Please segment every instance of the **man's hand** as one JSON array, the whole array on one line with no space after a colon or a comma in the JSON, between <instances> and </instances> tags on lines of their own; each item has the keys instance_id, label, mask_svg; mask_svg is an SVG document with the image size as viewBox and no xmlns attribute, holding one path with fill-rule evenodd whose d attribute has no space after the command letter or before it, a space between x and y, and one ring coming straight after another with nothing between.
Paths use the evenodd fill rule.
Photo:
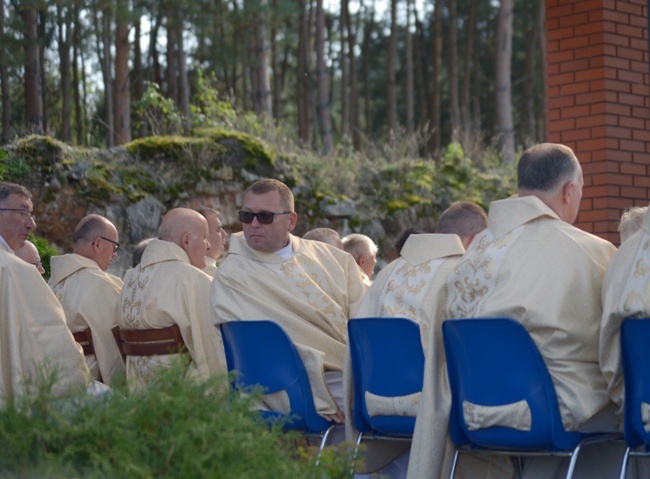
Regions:
<instances>
[{"instance_id":1,"label":"man's hand","mask_svg":"<svg viewBox=\"0 0 650 479\"><path fill-rule=\"evenodd\" d=\"M337 424L344 424L345 420L345 416L342 410L339 409L335 414L329 415L323 415L324 418L329 422L334 422Z\"/></svg>"}]
</instances>

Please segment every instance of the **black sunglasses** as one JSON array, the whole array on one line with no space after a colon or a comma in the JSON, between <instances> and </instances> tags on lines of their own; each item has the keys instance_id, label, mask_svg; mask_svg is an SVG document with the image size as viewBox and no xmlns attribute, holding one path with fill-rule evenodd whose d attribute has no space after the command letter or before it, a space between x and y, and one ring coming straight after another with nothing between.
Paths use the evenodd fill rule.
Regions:
<instances>
[{"instance_id":1,"label":"black sunglasses","mask_svg":"<svg viewBox=\"0 0 650 479\"><path fill-rule=\"evenodd\" d=\"M238 211L240 221L245 224L249 224L253 222L254 218L257 217L257 219L260 224L267 225L272 223L276 215L285 215L293 213L291 212L285 212L277 213L263 212L255 213L247 211Z\"/></svg>"}]
</instances>

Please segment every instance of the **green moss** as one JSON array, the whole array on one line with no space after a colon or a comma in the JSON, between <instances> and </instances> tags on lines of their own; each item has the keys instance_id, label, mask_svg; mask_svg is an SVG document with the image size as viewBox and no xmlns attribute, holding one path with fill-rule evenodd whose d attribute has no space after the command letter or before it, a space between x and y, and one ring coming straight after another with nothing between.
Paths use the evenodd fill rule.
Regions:
<instances>
[{"instance_id":1,"label":"green moss","mask_svg":"<svg viewBox=\"0 0 650 479\"><path fill-rule=\"evenodd\" d=\"M144 160L165 160L190 161L195 153L211 145L209 138L197 138L174 136L158 136L156 137L148 137L132 141L125 146L127 152Z\"/></svg>"},{"instance_id":2,"label":"green moss","mask_svg":"<svg viewBox=\"0 0 650 479\"><path fill-rule=\"evenodd\" d=\"M402 200L396 199L392 200L390 200L386 203L386 207L388 214L392 214L397 211L402 210L408 209L410 205L406 202Z\"/></svg>"},{"instance_id":3,"label":"green moss","mask_svg":"<svg viewBox=\"0 0 650 479\"><path fill-rule=\"evenodd\" d=\"M225 140L236 140L241 146L248 156L244 158L244 164L245 168L256 169L259 165L260 160L269 166L274 166L273 152L271 152L263 145L261 141L254 137L245 133L229 131L217 128L207 128L197 131L198 135L208 137L219 143Z\"/></svg>"}]
</instances>

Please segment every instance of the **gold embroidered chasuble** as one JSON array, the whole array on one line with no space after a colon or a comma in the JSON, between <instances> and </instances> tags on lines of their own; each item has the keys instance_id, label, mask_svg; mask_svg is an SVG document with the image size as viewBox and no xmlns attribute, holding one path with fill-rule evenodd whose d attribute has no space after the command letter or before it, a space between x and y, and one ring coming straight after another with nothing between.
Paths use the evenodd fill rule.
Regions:
<instances>
[{"instance_id":1,"label":"gold embroidered chasuble","mask_svg":"<svg viewBox=\"0 0 650 479\"><path fill-rule=\"evenodd\" d=\"M640 318L650 316L650 213L646 212L641 229L623 243L608 265L602 291L603 310L600 341L600 366L607 382L610 396L618 408L617 412L621 420L623 414L624 388L622 372L620 340L620 328L623 320L629 317Z\"/></svg>"},{"instance_id":2,"label":"gold embroidered chasuble","mask_svg":"<svg viewBox=\"0 0 650 479\"><path fill-rule=\"evenodd\" d=\"M58 396L84 389L90 380L90 374L82 353L81 346L77 344L66 324L63 308L34 266L27 263L0 247L0 285L2 285L2 297L0 301L0 356L2 360L0 367L0 404L4 403L4 398L23 392L25 383L37 379L39 374L39 368L45 367L49 370L56 369L58 376L53 388L53 393Z\"/></svg>"},{"instance_id":3,"label":"gold embroidered chasuble","mask_svg":"<svg viewBox=\"0 0 650 479\"><path fill-rule=\"evenodd\" d=\"M220 332L210 321L210 290L211 278L203 272L190 264L187 254L178 246L170 241L152 240L145 250L140 265L127 272L121 298L121 327L128 329L156 329L178 324L184 341L192 359L189 372L192 377L207 378L213 375L226 373L225 355ZM150 377L158 368L169 364L175 355L145 357L128 356L126 366L127 381L130 388L145 386Z\"/></svg>"},{"instance_id":4,"label":"gold embroidered chasuble","mask_svg":"<svg viewBox=\"0 0 650 479\"><path fill-rule=\"evenodd\" d=\"M416 321L420 326L422 342L426 358L425 386L431 389L432 394L426 397L427 404L424 408L419 401L425 399L424 395L395 398L365 398L370 409L375 401L378 414L390 413L391 406L396 410L392 413L413 416L424 413L427 421L442 421L438 426L443 433L428 438L427 447L428 471L441 470L443 457L453 459L453 445L449 444L445 431L448 421L449 393L443 347L440 333L430 338L430 330L438 331L443 320L447 300L446 287L446 277L465 251L458 235L438 234L410 235L401 251L401 256L382 269L377 275L373 284L364 297L357 313L356 317L405 317ZM358 434L352 422L352 379L348 347L344 375L346 418L346 440L355 441ZM370 440L366 445L366 461L370 471L382 467L391 456L384 444ZM401 452L404 448L403 442L394 444L394 453Z\"/></svg>"},{"instance_id":5,"label":"gold embroidered chasuble","mask_svg":"<svg viewBox=\"0 0 650 479\"><path fill-rule=\"evenodd\" d=\"M342 371L347 337L347 321L356 311L366 288L362 282L361 271L351 255L343 251L320 242L303 240L295 236L289 236L295 253L290 259L284 259L274 253L266 253L254 250L248 246L242 233L231 235L229 254L219 267L212 286L211 296L213 321L219 323L237 320L273 320L280 324L298 348L309 375L317 409L322 414L333 414L337 407L326 385L322 370Z\"/></svg>"},{"instance_id":6,"label":"gold embroidered chasuble","mask_svg":"<svg viewBox=\"0 0 650 479\"><path fill-rule=\"evenodd\" d=\"M448 277L449 298L448 313L451 318L476 317L509 317L520 321L531 335L547 365L556 390L564 427L568 430L577 430L597 413L610 405L605 382L598 364L598 350L601 310L600 293L605 269L616 248L610 243L561 221L556 214L536 196L510 198L492 203L489 214L488 228L473 241L465 256Z\"/></svg>"},{"instance_id":7,"label":"gold embroidered chasuble","mask_svg":"<svg viewBox=\"0 0 650 479\"><path fill-rule=\"evenodd\" d=\"M86 361L94 379L98 379L100 373L105 384L110 384L113 376L124 372L124 364L110 329L119 324L120 312L120 296L123 284L121 279L102 271L94 260L73 253L51 258L51 277L48 283L63 306L68 326L73 333L91 328L93 343L96 355L86 356Z\"/></svg>"}]
</instances>

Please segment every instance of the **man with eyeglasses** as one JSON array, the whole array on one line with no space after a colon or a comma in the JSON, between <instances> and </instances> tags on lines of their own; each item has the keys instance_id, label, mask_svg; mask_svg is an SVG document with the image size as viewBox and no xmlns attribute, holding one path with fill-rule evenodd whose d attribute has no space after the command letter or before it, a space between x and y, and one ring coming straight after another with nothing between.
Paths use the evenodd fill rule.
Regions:
<instances>
[{"instance_id":1,"label":"man with eyeglasses","mask_svg":"<svg viewBox=\"0 0 650 479\"><path fill-rule=\"evenodd\" d=\"M117 228L106 218L95 213L82 218L73 232L73 253L51 257L51 275L49 284L63 306L69 328L74 333L90 328L96 355L87 356L86 361L95 380L100 379L108 385L116 375L121 375L124 370L123 361L110 329L119 324L120 295L123 285L122 279L105 272L117 254L119 246Z\"/></svg>"},{"instance_id":2,"label":"man with eyeglasses","mask_svg":"<svg viewBox=\"0 0 650 479\"><path fill-rule=\"evenodd\" d=\"M315 404L320 414L328 420L341 424L344 420L342 409L342 373L347 337L347 320L354 315L366 289L362 281L361 273L353 257L344 251L321 242L304 240L291 234L298 221L292 191L283 183L272 178L254 182L246 191L239 215L244 232L231 235L229 253L217 271L211 293L213 320L217 323L239 320L273 320L280 324L304 356L313 359L304 361L315 395ZM268 407L279 410L287 404L272 406L270 398L266 398Z\"/></svg>"},{"instance_id":3,"label":"man with eyeglasses","mask_svg":"<svg viewBox=\"0 0 650 479\"><path fill-rule=\"evenodd\" d=\"M206 220L208 224L209 232L208 238L210 246L205 257L206 266L202 270L213 278L217 269L217 261L223 254L227 238L227 232L223 229L220 215L220 211L212 208L202 207L197 210Z\"/></svg>"},{"instance_id":4,"label":"man with eyeglasses","mask_svg":"<svg viewBox=\"0 0 650 479\"><path fill-rule=\"evenodd\" d=\"M201 380L220 375L226 376L226 362L220 331L211 324L210 311L210 287L212 278L201 270L205 267L205 257L211 246L207 221L199 212L186 208L175 208L166 213L157 232L157 237L148 244L138 265L127 272L121 300L120 326L126 329L159 329L177 324L192 360L187 375ZM126 375L128 385L130 390L145 388L152 374L158 368L168 366L176 355L141 357L127 356Z\"/></svg>"},{"instance_id":5,"label":"man with eyeglasses","mask_svg":"<svg viewBox=\"0 0 650 479\"><path fill-rule=\"evenodd\" d=\"M3 332L0 336L0 404L15 395L28 392L26 386L31 382L37 381L43 372L49 380L48 371L57 371L52 391L57 397L85 388L91 379L81 348L75 341L66 325L63 309L50 289L33 266L18 258L13 252L24 246L29 234L35 227L32 211L31 193L21 185L0 181L0 328Z\"/></svg>"},{"instance_id":6,"label":"man with eyeglasses","mask_svg":"<svg viewBox=\"0 0 650 479\"><path fill-rule=\"evenodd\" d=\"M20 258L30 264L36 267L40 274L42 275L45 273L39 252L36 246L31 241L27 240L22 248L16 250L15 254Z\"/></svg>"}]
</instances>

